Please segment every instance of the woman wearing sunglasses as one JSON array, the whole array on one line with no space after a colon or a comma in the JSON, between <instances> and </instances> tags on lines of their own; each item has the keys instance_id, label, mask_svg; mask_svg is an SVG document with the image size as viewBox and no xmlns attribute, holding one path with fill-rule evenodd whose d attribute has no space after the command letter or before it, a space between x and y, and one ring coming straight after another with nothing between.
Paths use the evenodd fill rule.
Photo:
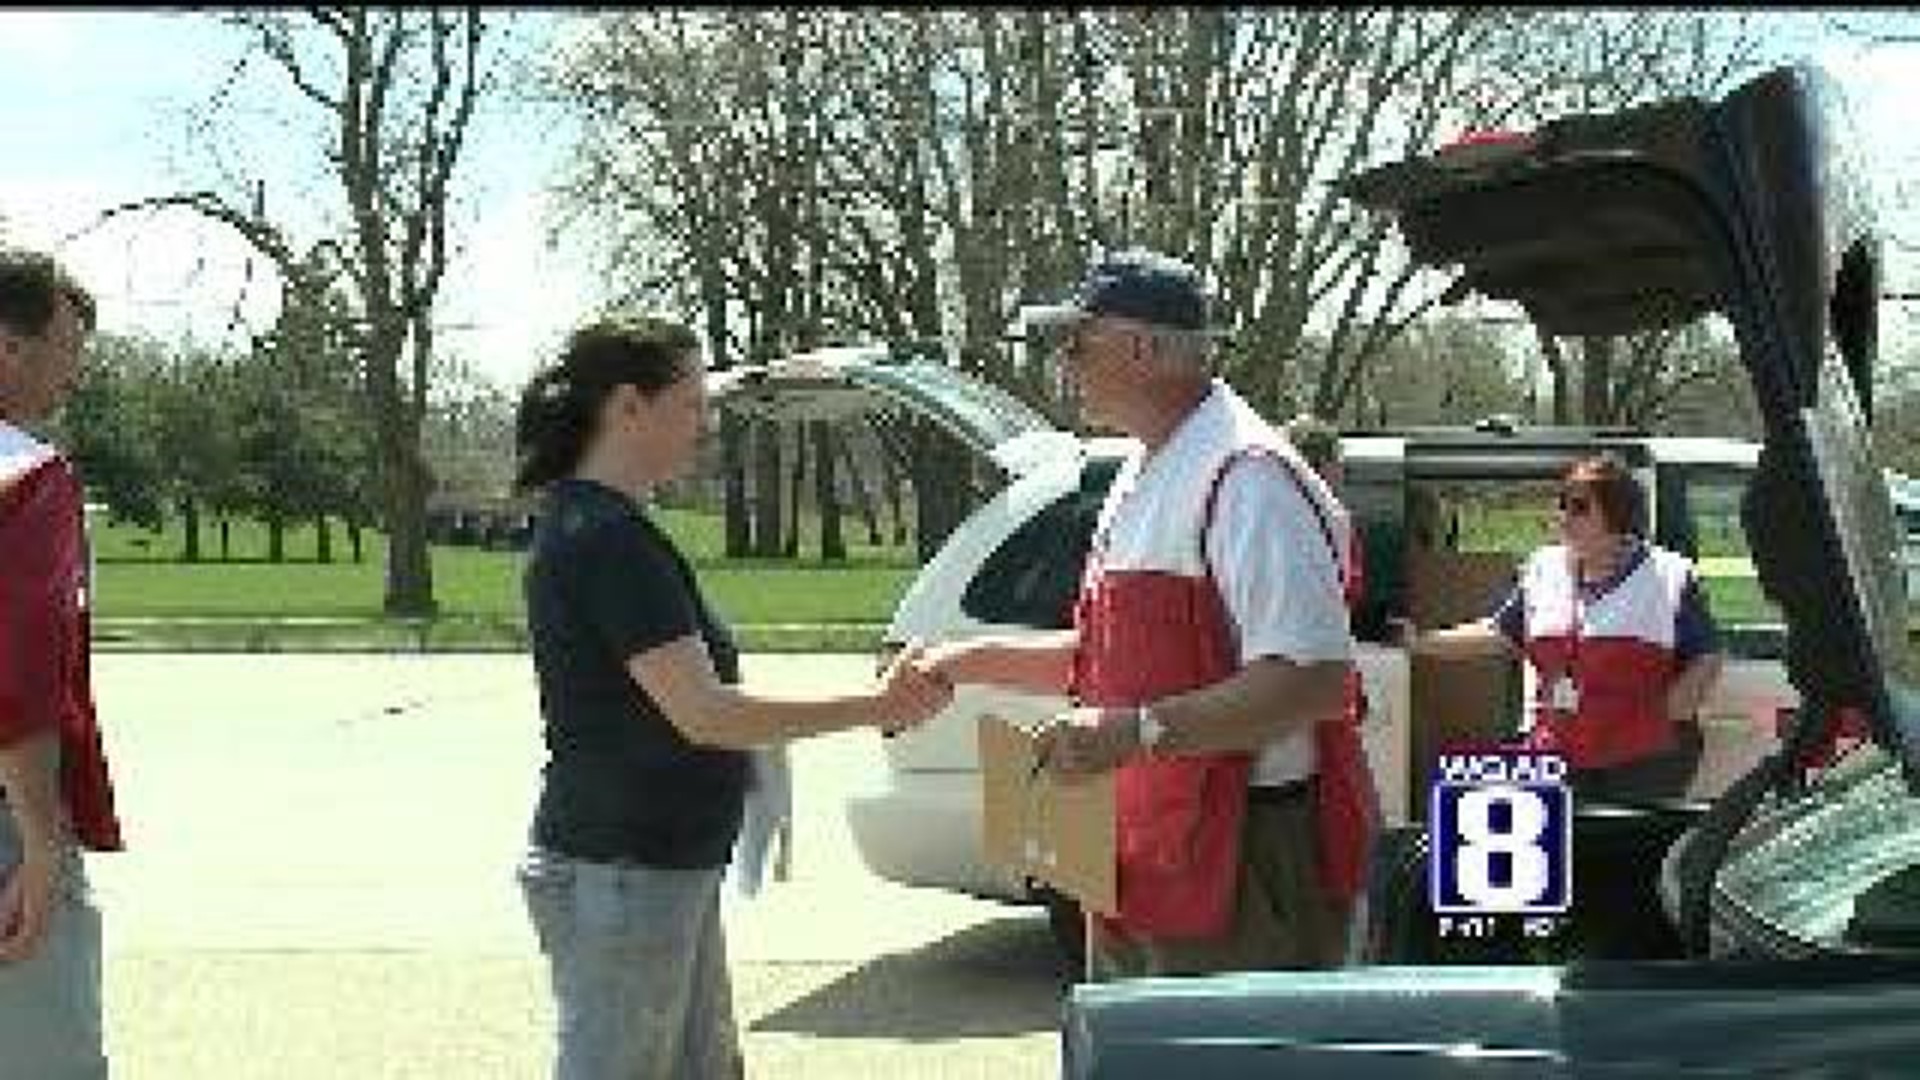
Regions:
<instances>
[{"instance_id":1,"label":"woman wearing sunglasses","mask_svg":"<svg viewBox=\"0 0 1920 1080\"><path fill-rule=\"evenodd\" d=\"M1555 515L1560 541L1537 550L1521 565L1514 588L1491 615L1465 624L1409 636L1409 647L1427 656L1466 658L1516 652L1526 660L1525 705L1521 734L1525 746L1563 754L1581 794L1630 800L1683 793L1698 764L1702 739L1693 718L1721 670L1717 632L1693 565L1686 557L1651 544L1641 536L1642 489L1616 456L1603 454L1576 461L1563 476Z\"/></svg>"}]
</instances>

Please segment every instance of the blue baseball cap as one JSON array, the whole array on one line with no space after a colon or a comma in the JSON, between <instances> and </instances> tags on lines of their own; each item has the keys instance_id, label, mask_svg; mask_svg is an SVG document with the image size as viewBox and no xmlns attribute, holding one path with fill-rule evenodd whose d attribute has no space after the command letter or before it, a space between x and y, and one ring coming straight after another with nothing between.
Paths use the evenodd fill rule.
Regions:
<instances>
[{"instance_id":1,"label":"blue baseball cap","mask_svg":"<svg viewBox=\"0 0 1920 1080\"><path fill-rule=\"evenodd\" d=\"M1155 326L1178 330L1204 332L1208 326L1208 299L1200 274L1187 264L1154 252L1136 248L1110 256L1097 263L1069 299L1060 304L1022 307L1019 321L1029 327L1058 326L1100 316L1124 318Z\"/></svg>"}]
</instances>

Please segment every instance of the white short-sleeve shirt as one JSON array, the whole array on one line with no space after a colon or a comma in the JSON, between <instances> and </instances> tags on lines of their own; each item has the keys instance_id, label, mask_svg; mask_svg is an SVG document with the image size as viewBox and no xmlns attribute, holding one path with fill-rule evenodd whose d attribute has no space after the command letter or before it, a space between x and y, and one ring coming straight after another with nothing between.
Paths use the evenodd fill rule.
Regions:
<instances>
[{"instance_id":1,"label":"white short-sleeve shirt","mask_svg":"<svg viewBox=\"0 0 1920 1080\"><path fill-rule=\"evenodd\" d=\"M1118 475L1101 519L1108 538L1103 564L1112 569L1159 570L1199 577L1210 568L1223 599L1242 664L1273 656L1299 663L1348 660L1353 652L1337 553L1344 550L1348 524L1337 507L1327 516L1334 548L1307 496L1287 473L1287 466L1264 455L1244 458L1232 464L1222 478L1208 535L1205 566L1192 542L1215 470L1226 449L1252 444L1278 444L1277 452L1290 455L1304 482L1324 494L1321 481L1224 382L1216 381L1212 391L1150 459L1130 459ZM1287 783L1308 776L1314 768L1311 728L1306 728L1266 746L1256 764L1252 782L1264 785Z\"/></svg>"}]
</instances>

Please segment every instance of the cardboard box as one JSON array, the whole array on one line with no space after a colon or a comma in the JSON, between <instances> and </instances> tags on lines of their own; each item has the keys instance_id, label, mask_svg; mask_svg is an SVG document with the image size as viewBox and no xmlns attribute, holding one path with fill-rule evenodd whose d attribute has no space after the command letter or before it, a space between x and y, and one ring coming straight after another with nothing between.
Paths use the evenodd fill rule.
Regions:
<instances>
[{"instance_id":1,"label":"cardboard box","mask_svg":"<svg viewBox=\"0 0 1920 1080\"><path fill-rule=\"evenodd\" d=\"M1077 899L1085 909L1112 915L1116 908L1114 795L1112 775L1061 781L1045 770L1035 771L1036 743L1030 731L996 715L983 716L978 730L982 783L982 848L988 861L1015 874L1039 880Z\"/></svg>"}]
</instances>

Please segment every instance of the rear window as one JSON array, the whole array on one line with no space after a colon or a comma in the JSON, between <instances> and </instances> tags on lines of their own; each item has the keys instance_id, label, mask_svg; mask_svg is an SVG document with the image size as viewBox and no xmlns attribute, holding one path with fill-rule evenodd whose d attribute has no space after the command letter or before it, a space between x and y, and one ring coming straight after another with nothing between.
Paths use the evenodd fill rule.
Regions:
<instances>
[{"instance_id":1,"label":"rear window","mask_svg":"<svg viewBox=\"0 0 1920 1080\"><path fill-rule=\"evenodd\" d=\"M1675 470L1679 478L1683 523L1676 546L1692 557L1715 620L1724 632L1724 645L1732 656L1774 657L1783 647L1781 609L1763 593L1741 517L1741 503L1753 473L1749 468L1696 466Z\"/></svg>"},{"instance_id":2,"label":"rear window","mask_svg":"<svg viewBox=\"0 0 1920 1080\"><path fill-rule=\"evenodd\" d=\"M1083 467L1078 487L1051 503L1009 535L983 564L964 592L960 607L971 618L985 623L1045 629L1066 629L1072 625L1072 609L1097 518L1121 461L1115 458L1089 460Z\"/></svg>"}]
</instances>

